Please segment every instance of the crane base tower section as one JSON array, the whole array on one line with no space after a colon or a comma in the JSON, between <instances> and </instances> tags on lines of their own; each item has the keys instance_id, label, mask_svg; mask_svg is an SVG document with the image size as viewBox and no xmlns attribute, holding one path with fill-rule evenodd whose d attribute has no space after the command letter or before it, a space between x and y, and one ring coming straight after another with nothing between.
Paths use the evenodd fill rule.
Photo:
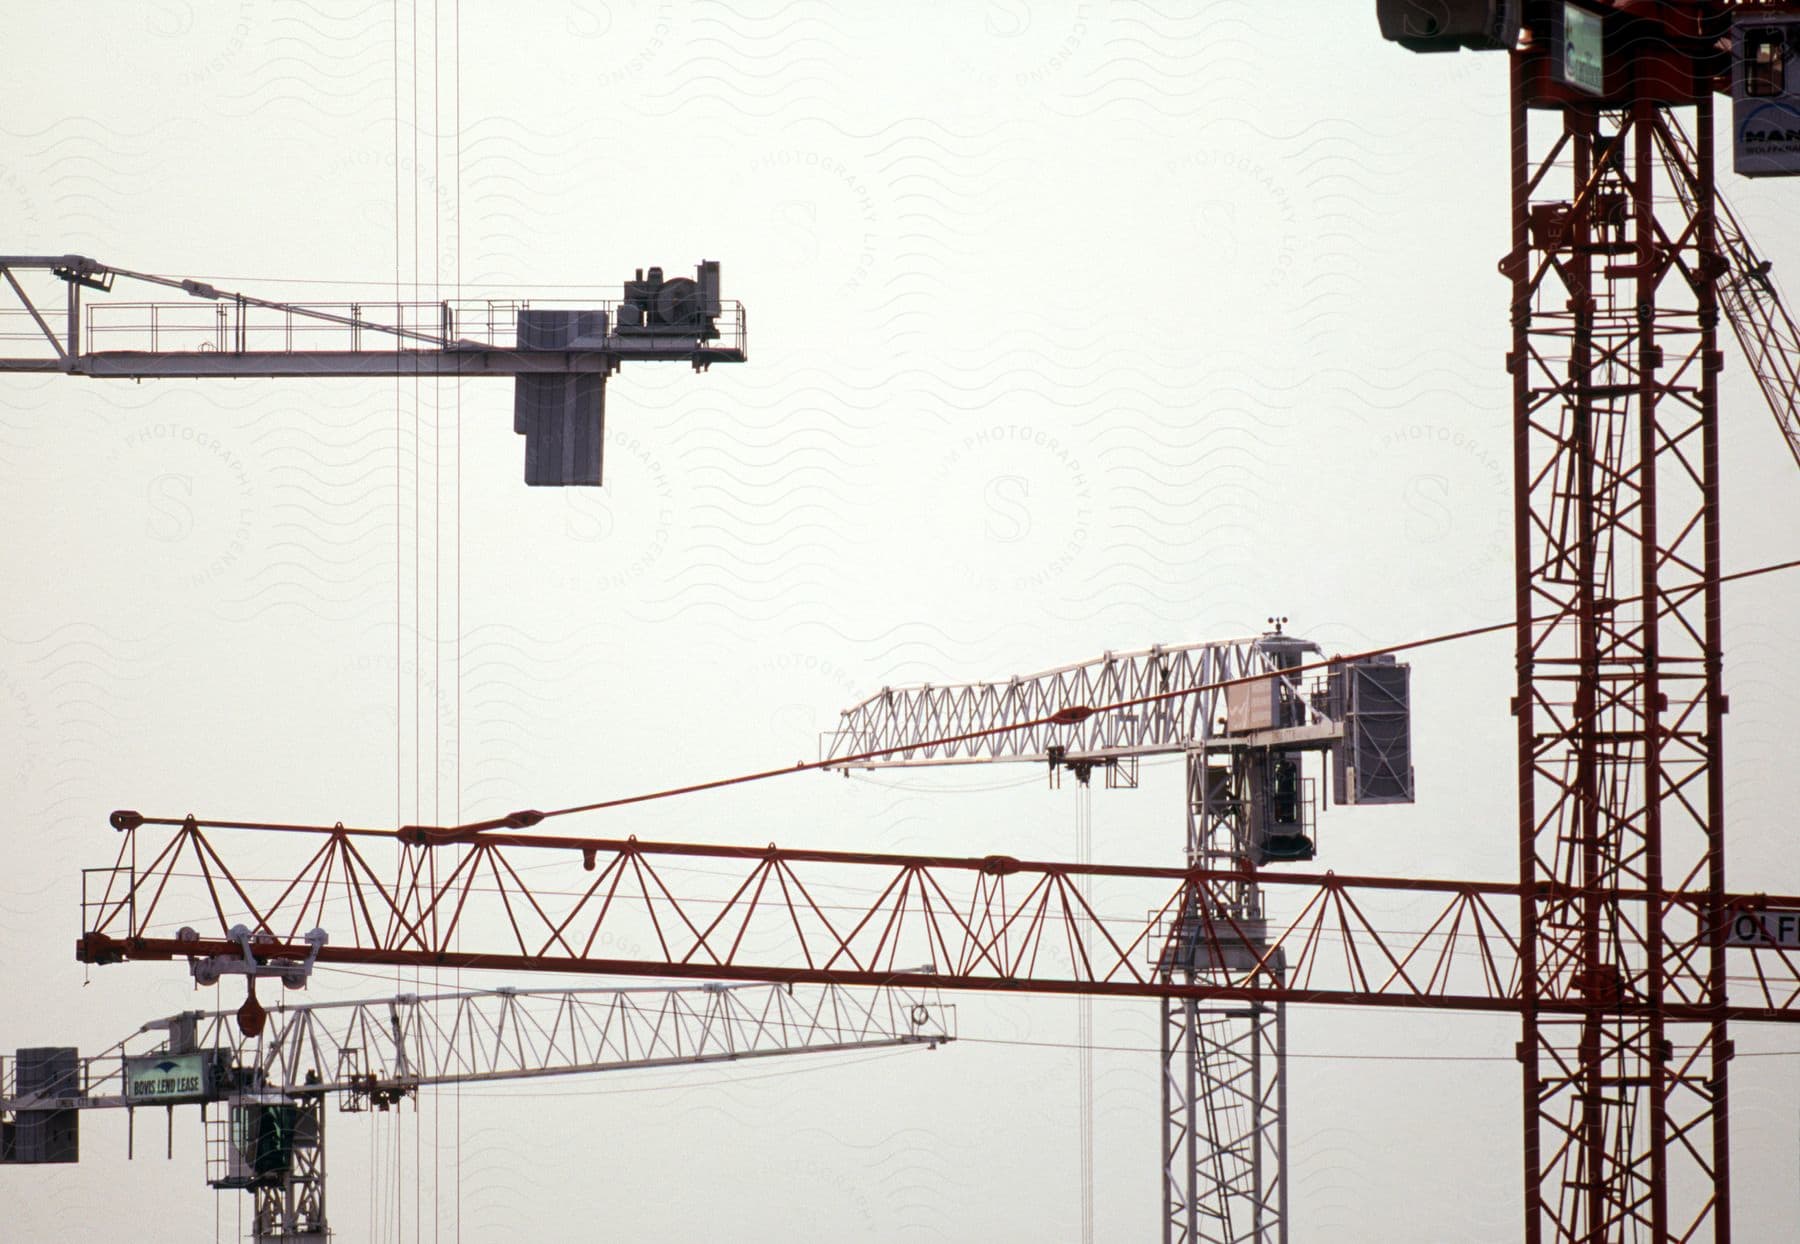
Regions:
<instances>
[{"instance_id":1,"label":"crane base tower section","mask_svg":"<svg viewBox=\"0 0 1800 1244\"><path fill-rule=\"evenodd\" d=\"M1285 1076L1285 1004L1220 1007L1185 999L1165 1005L1161 1025L1164 1074L1162 1087L1164 1208L1162 1232L1163 1244L1286 1244L1289 1238L1285 1165L1287 1120Z\"/></svg>"},{"instance_id":2,"label":"crane base tower section","mask_svg":"<svg viewBox=\"0 0 1800 1244\"><path fill-rule=\"evenodd\" d=\"M1599 14L1584 48L1556 39L1554 21L1531 25L1532 40L1512 56L1512 245L1499 267L1511 284L1517 693L1513 703L1518 743L1525 1242L1730 1239L1725 952L1721 940L1724 887L1718 434L1718 278L1724 270L1715 217L1713 102L1723 28L1699 6L1618 7L1563 4L1546 8L1550 18ZM1675 119L1691 108L1696 147L1687 152ZM1677 1008L1696 1005L1716 1019L1678 1018Z\"/></svg>"}]
</instances>

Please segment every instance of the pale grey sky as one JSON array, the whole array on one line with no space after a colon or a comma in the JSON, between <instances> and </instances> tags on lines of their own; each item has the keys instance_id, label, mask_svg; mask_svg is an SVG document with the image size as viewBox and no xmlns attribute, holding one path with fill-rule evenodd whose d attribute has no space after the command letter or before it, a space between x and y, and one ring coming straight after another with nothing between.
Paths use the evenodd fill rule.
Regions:
<instances>
[{"instance_id":1,"label":"pale grey sky","mask_svg":"<svg viewBox=\"0 0 1800 1244\"><path fill-rule=\"evenodd\" d=\"M0 252L68 253L287 298L514 297L717 258L752 327L748 366L629 368L611 383L604 491L525 490L505 382L114 382L0 376L0 796L9 835L0 899L0 1045L108 1045L147 1019L202 1003L177 965L76 965L78 869L110 860L109 809L369 823L488 816L792 762L845 707L885 684L1004 676L1123 649L1249 633L1276 611L1331 650L1407 639L1511 616L1506 288L1493 265L1507 243L1503 57L1414 57L1380 41L1369 3L828 3L252 4L13 6L0 111ZM1076 1240L1076 1004L971 995L957 1000L964 1042L945 1049L450 1093L388 1118L333 1115L331 1203L340 1239ZM1291 1091L1294 1238L1506 1241L1519 1236L1517 1025L1492 1018L1295 1010ZM850 783L811 775L585 824L595 834L1062 858L1075 850L1075 798L1008 771ZM1417 806L1331 812L1322 830L1322 868L1509 879L1515 874L1510 641L1498 636L1415 658ZM6 1239L234 1239L240 1200L204 1188L200 1124L186 1108L164 1161L161 1117L141 1117L131 1164L121 1117L88 1116L80 1167L0 1171ZM1727 589L1732 887L1792 893L1800 883L1786 818L1797 580L1767 578ZM1095 1020L1097 1079L1096 1201L1103 1239L1151 1239L1158 1211L1156 1007L1109 1002ZM1735 352L1724 386L1726 567L1791 557L1800 479ZM1800 1087L1791 1058L1743 1057L1733 1069L1737 1222L1744 1239L1774 1239L1794 1220ZM1093 795L1097 859L1175 864L1182 841L1180 778L1164 766L1137 791ZM1724 188L1782 275L1800 258L1792 221L1800 185L1726 178ZM319 996L382 994L394 978L324 972ZM1793 1036L1739 1028L1744 1055L1800 1048Z\"/></svg>"}]
</instances>

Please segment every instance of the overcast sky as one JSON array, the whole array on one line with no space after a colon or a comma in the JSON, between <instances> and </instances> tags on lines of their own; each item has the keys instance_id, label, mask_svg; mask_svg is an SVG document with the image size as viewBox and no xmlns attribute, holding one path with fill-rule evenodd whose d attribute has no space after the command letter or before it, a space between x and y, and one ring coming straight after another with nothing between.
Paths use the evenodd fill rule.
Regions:
<instances>
[{"instance_id":1,"label":"overcast sky","mask_svg":"<svg viewBox=\"0 0 1800 1244\"><path fill-rule=\"evenodd\" d=\"M0 376L0 808L0 1044L105 1047L156 1015L240 1000L242 983L196 994L178 965L78 966L79 868L111 860L110 809L386 824L572 803L809 758L839 710L886 684L1008 676L1122 649L1256 633L1274 612L1332 651L1402 640L1510 618L1508 429L1504 57L1414 57L1380 41L1370 3L951 3L903 5L567 3L400 6L245 2L34 6L11 16L0 111L0 252L67 253L295 300L508 299L614 287L636 267L721 260L725 294L749 308L751 362L741 367L628 366L610 385L604 490L526 490L505 382L119 382ZM450 1092L386 1120L332 1115L331 1218L342 1239L1078 1240L1076 1003L960 997L961 1044L941 1049ZM1294 1238L1511 1241L1521 1228L1514 1020L1296 1009L1290 1091ZM1064 858L1076 850L1076 797L1021 769L850 782L811 775L582 824L594 834ZM1510 639L1499 635L1415 658L1417 805L1331 812L1319 864L1345 872L1515 877ZM242 1197L207 1192L196 1111L185 1109L165 1162L160 1114L144 1113L129 1165L122 1117L86 1117L81 1166L0 1171L6 1238L235 1239ZM1791 677L1800 581L1768 577L1726 589L1732 887L1791 893ZM1095 1194L1101 1239L1152 1239L1159 1208L1155 1006L1097 1006ZM1800 1087L1784 1033L1737 1028L1732 1107L1738 1233L1777 1239L1800 1212ZM1800 479L1735 352L1724 381L1725 566L1791 557ZM1159 767L1135 790L1093 794L1094 856L1113 863L1176 864L1183 837L1179 768ZM1800 261L1792 183L1722 183L1780 275ZM320 972L317 996L382 995L395 978Z\"/></svg>"}]
</instances>

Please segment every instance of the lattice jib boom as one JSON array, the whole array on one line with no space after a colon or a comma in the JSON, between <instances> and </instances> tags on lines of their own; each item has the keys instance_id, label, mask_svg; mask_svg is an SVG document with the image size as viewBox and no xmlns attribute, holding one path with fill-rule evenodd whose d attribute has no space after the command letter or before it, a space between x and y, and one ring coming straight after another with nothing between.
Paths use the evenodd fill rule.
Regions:
<instances>
[{"instance_id":1,"label":"lattice jib boom","mask_svg":"<svg viewBox=\"0 0 1800 1244\"><path fill-rule=\"evenodd\" d=\"M332 1002L271 1005L266 1028L253 1038L241 1033L236 1010L186 1013L153 1023L101 1054L81 1060L78 1104L81 1109L131 1106L122 1071L130 1056L194 1050L223 1051L246 1078L240 1089L272 1094L344 1094L349 1108L387 1104L424 1086L490 1082L906 1045L935 1045L955 1038L954 1009L943 1004L937 990L855 990L829 986L709 985L465 990ZM0 1113L45 1106L0 1084Z\"/></svg>"},{"instance_id":2,"label":"lattice jib boom","mask_svg":"<svg viewBox=\"0 0 1800 1244\"><path fill-rule=\"evenodd\" d=\"M117 864L90 872L79 958L92 964L242 954L228 931L242 924L262 960L303 959L314 927L329 933L317 962L849 985L887 985L1066 994L1393 1006L1512 1012L1519 1009L1516 884L1287 873L1258 874L1268 903L1255 928L1232 907L1242 871L1029 862L998 856L963 858L484 833L462 843L427 846L392 831L346 829L269 832L206 829L190 822L170 832L152 824L127 831ZM1761 951L1757 1002L1725 1009L1736 1017L1800 1019L1800 953ZM1701 909L1669 896L1664 926L1697 957L1706 940ZM1582 1014L1592 1004L1573 991L1537 1001L1546 1013ZM1696 1019L1721 1013L1697 993L1692 1000L1668 999L1671 1012ZM1800 903L1797 899L1738 897L1740 905ZM1191 982L1176 968L1202 969Z\"/></svg>"},{"instance_id":3,"label":"lattice jib boom","mask_svg":"<svg viewBox=\"0 0 1800 1244\"><path fill-rule=\"evenodd\" d=\"M1000 681L885 688L844 712L838 728L823 739L822 754L826 761L855 756L855 767L890 767L997 760L1041 761L1050 757L1101 758L1179 752L1213 737L1225 715L1226 697L1233 683L1264 676L1288 683L1295 704L1305 706L1298 677L1284 674L1277 661L1290 654L1319 652L1317 646L1285 636L1267 636L1106 654L1095 660ZM1311 721L1323 720L1316 711L1306 710Z\"/></svg>"}]
</instances>

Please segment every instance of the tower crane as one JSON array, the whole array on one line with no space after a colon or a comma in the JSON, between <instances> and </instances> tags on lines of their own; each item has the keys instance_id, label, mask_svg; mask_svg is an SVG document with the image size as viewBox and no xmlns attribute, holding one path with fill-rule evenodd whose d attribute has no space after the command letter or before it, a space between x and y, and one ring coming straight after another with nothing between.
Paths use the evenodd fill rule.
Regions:
<instances>
[{"instance_id":1,"label":"tower crane","mask_svg":"<svg viewBox=\"0 0 1800 1244\"><path fill-rule=\"evenodd\" d=\"M0 310L1 372L35 372L129 379L270 377L502 377L514 380L514 431L525 439L525 482L534 486L598 486L601 482L606 382L625 361L688 361L698 372L716 363L746 362L747 331L743 305L720 299L720 264L702 261L693 278L665 278L662 268L639 269L617 300L584 299L574 303L511 299L301 304L220 289L207 282L126 270L81 255L0 257L0 274L18 305ZM61 328L52 325L18 274L62 282ZM120 280L189 294L191 301L127 302L106 298Z\"/></svg>"},{"instance_id":2,"label":"tower crane","mask_svg":"<svg viewBox=\"0 0 1800 1244\"><path fill-rule=\"evenodd\" d=\"M1718 316L1730 317L1785 428L1792 429L1792 334L1757 293L1768 274L1717 199L1713 96L1730 92L1738 171L1759 177L1800 173L1800 5L1723 0L1376 0L1383 35L1416 52L1504 51L1510 67L1511 236L1499 270L1511 286L1514 501L1518 879L1435 880L1268 869L1316 850L1277 758L1332 750L1307 733L1333 717L1328 661L1250 667L1156 690L1065 672L1063 701L872 737L827 764L853 765L890 745L926 760L984 735L1037 738L1026 757L1128 781L1130 756L1115 744L1222 690L1227 721L1188 762L1191 858L1176 868L641 841L532 832L563 808L464 826L302 826L115 813L119 861L86 877L82 961L185 960L195 968L236 955L281 976L310 961L1137 997L1248 1010L1296 1002L1517 1014L1523 1097L1524 1238L1529 1242L1732 1239L1729 1108L1730 1023L1800 1022L1800 898L1725 889ZM452 866L382 877L365 847L459 848ZM901 696L907 710L1008 701L1004 684L970 684L962 697ZM1420 929L1378 929L1367 911L1405 898L1424 911ZM1082 887L1097 880L1145 918L1095 906ZM218 929L175 928L169 910L216 912ZM837 883L874 898L819 904L814 889ZM658 868L710 863L709 876L670 883ZM1246 1206L1268 1200L1261 1177L1224 1196ZM1230 726L1232 689L1263 723ZM1287 698L1296 678L1322 670L1328 686ZM1677 113L1692 109L1691 143L1680 140ZM1733 982L1726 966L1735 954L1754 965ZM75 315L57 355L76 356ZM1262 1206L1261 1238L1284 1217Z\"/></svg>"},{"instance_id":3,"label":"tower crane","mask_svg":"<svg viewBox=\"0 0 1800 1244\"><path fill-rule=\"evenodd\" d=\"M1723 742L1718 319L1725 313L1793 451L1800 341L1762 262L1717 191L1714 97L1731 96L1731 160L1742 176L1800 175L1800 5L1780 0L1376 0L1381 34L1417 53L1502 52L1509 62L1510 241L1499 266L1511 294L1516 683L1524 1184L1526 1242L1732 1239L1727 951L1729 947ZM1699 942L1671 915L1687 906L1706 913ZM1690 1021L1675 1010L1698 1002L1704 1009Z\"/></svg>"},{"instance_id":4,"label":"tower crane","mask_svg":"<svg viewBox=\"0 0 1800 1244\"><path fill-rule=\"evenodd\" d=\"M1226 870L1231 879L1171 915L1166 951L1155 966L1165 979L1222 980L1258 967L1278 986L1286 979L1286 950L1270 943L1260 867L1314 858L1316 815L1322 805L1412 803L1410 669L1387 655L1331 664L1323 674L1297 672L1318 645L1284 631L1273 617L1274 631L1253 638L1107 654L1096 660L998 682L884 689L845 711L822 750L830 768L1035 762L1087 784L1098 767L1110 786L1135 786L1141 757L1171 753L1185 758L1185 861L1191 867ZM1159 1025L1162 1056L1162 1238L1167 1242L1287 1241L1285 1002L1211 1006L1192 996L1165 1001ZM1309 756L1330 770L1331 796L1305 772ZM1092 712L1089 705L1131 703L1130 709Z\"/></svg>"},{"instance_id":5,"label":"tower crane","mask_svg":"<svg viewBox=\"0 0 1800 1244\"><path fill-rule=\"evenodd\" d=\"M246 1191L252 1198L251 1238L259 1244L296 1244L326 1240L326 1101L336 1100L340 1112L389 1111L425 1088L907 1046L931 1048L955 1039L955 1014L929 986L850 991L842 987L709 983L674 987L467 990L271 1007L268 1025L254 1036L243 1034L235 1011L190 1011L153 1021L100 1054L82 1057L74 1047L29 1047L0 1062L0 1164L72 1162L79 1158L80 1115L90 1110L169 1108L194 1103L207 1121L207 1181L214 1189Z\"/></svg>"}]
</instances>

